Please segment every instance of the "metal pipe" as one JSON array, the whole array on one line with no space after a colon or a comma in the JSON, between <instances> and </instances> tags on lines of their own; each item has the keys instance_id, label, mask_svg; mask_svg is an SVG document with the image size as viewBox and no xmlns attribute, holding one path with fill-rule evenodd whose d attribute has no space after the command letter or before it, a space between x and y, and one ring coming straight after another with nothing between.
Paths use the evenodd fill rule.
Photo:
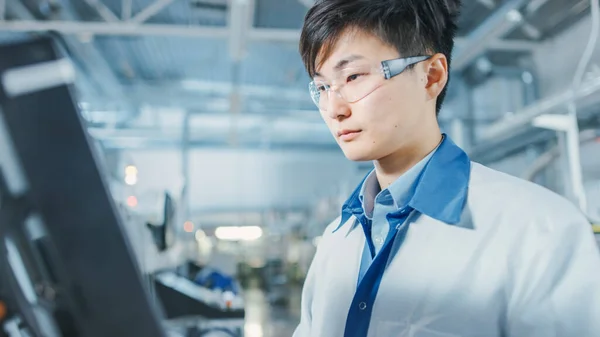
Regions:
<instances>
[{"instance_id":1,"label":"metal pipe","mask_svg":"<svg viewBox=\"0 0 600 337\"><path fill-rule=\"evenodd\" d=\"M522 18L511 14L516 14L518 9L529 0L509 0L497 10L482 24L471 33L466 40L466 44L458 48L453 63L453 68L459 71L463 70L473 62L478 57L487 50L491 42L500 39L521 22Z\"/></svg>"},{"instance_id":2,"label":"metal pipe","mask_svg":"<svg viewBox=\"0 0 600 337\"><path fill-rule=\"evenodd\" d=\"M131 150L168 149L177 149L182 147L181 140L134 139L122 138L108 139L100 140L105 148L123 150L127 149ZM340 153L340 149L338 145L334 143L320 143L308 144L302 140L295 142L272 142L269 144L268 151L281 151L285 152L294 151L305 151L311 153L315 151L322 152L333 152ZM198 149L202 148L215 149L224 149L231 150L232 147L229 141L191 141L188 145L190 149ZM254 151L265 151L265 147L263 141L243 141L236 144L235 150Z\"/></svg>"},{"instance_id":3,"label":"metal pipe","mask_svg":"<svg viewBox=\"0 0 600 337\"><path fill-rule=\"evenodd\" d=\"M494 75L511 79L517 79L522 86L523 100L523 105L525 106L535 103L539 98L538 82L535 73L531 68L520 67L494 66L490 72Z\"/></svg>"},{"instance_id":4,"label":"metal pipe","mask_svg":"<svg viewBox=\"0 0 600 337\"><path fill-rule=\"evenodd\" d=\"M513 40L495 39L494 41L493 39L489 41L488 40L486 48L489 50L504 51L525 52L534 51L539 45L539 43L531 41ZM462 39L457 40L459 48L461 43L461 42L466 43L466 40Z\"/></svg>"},{"instance_id":5,"label":"metal pipe","mask_svg":"<svg viewBox=\"0 0 600 337\"><path fill-rule=\"evenodd\" d=\"M516 112L511 118L498 121L487 128L481 141L493 141L502 138L509 138L519 128L527 125L536 117L565 105L569 103L572 99L576 101L589 96L600 91L600 76L590 81L585 85L581 86L575 93L573 90L568 90L562 93L539 101Z\"/></svg>"},{"instance_id":6,"label":"metal pipe","mask_svg":"<svg viewBox=\"0 0 600 337\"><path fill-rule=\"evenodd\" d=\"M191 114L189 111L186 111L183 124L182 137L182 143L181 152L182 158L182 169L183 185L181 193L181 200L183 208L182 214L185 219L189 219L190 213L189 215L190 203L189 197L190 183L190 134L191 124L190 120Z\"/></svg>"},{"instance_id":7,"label":"metal pipe","mask_svg":"<svg viewBox=\"0 0 600 337\"><path fill-rule=\"evenodd\" d=\"M249 32L248 35L251 40L258 40L284 42L294 43L298 43L300 36L300 31L295 29L284 29L270 28L268 29L254 29ZM487 42L487 49L491 50L508 51L522 51L526 52L534 50L539 46L539 43L531 41L493 39ZM467 38L456 38L455 42L457 49L462 48L467 48L470 43Z\"/></svg>"},{"instance_id":8,"label":"metal pipe","mask_svg":"<svg viewBox=\"0 0 600 337\"><path fill-rule=\"evenodd\" d=\"M563 154L564 162L564 178L565 184L568 188L565 194L571 197L571 199L577 203L584 212L587 208L586 197L583 182L580 154L579 141L579 129L577 117L575 111L571 111L567 114L548 114L540 116L534 120L533 125L537 127L555 131L558 135L561 154Z\"/></svg>"},{"instance_id":9,"label":"metal pipe","mask_svg":"<svg viewBox=\"0 0 600 337\"><path fill-rule=\"evenodd\" d=\"M249 0L231 0L228 13L228 26L230 30L229 45L231 58L235 64L235 62L240 62L244 55L245 48L246 33L250 27L248 23L249 21L246 15L250 5Z\"/></svg>"},{"instance_id":10,"label":"metal pipe","mask_svg":"<svg viewBox=\"0 0 600 337\"><path fill-rule=\"evenodd\" d=\"M587 213L587 199L583 182L583 176L579 143L579 127L578 127L576 111L571 111L569 115L571 119L570 127L565 134L565 144L567 152L566 154L566 158L569 169L570 186L573 194L574 200L579 206L582 211Z\"/></svg>"},{"instance_id":11,"label":"metal pipe","mask_svg":"<svg viewBox=\"0 0 600 337\"><path fill-rule=\"evenodd\" d=\"M97 35L146 36L171 36L192 37L215 38L224 38L229 36L229 29L217 27L199 27L179 25L153 24L141 24L122 22L116 23L88 22L50 21L24 21L5 21L0 23L0 31L19 32L41 32L54 31L65 34L73 34L77 35L85 33Z\"/></svg>"},{"instance_id":12,"label":"metal pipe","mask_svg":"<svg viewBox=\"0 0 600 337\"><path fill-rule=\"evenodd\" d=\"M539 173L543 171L547 167L559 156L560 152L558 146L554 146L549 150L538 157L522 174L522 178L529 181L533 181Z\"/></svg>"},{"instance_id":13,"label":"metal pipe","mask_svg":"<svg viewBox=\"0 0 600 337\"><path fill-rule=\"evenodd\" d=\"M108 22L116 22L120 21L118 17L105 5L99 0L85 0L88 5L89 5L96 10L103 20L107 21Z\"/></svg>"},{"instance_id":14,"label":"metal pipe","mask_svg":"<svg viewBox=\"0 0 600 337\"><path fill-rule=\"evenodd\" d=\"M138 24L128 21L111 23L101 22L66 21L38 21L30 19L26 20L15 20L0 22L0 31L23 32L39 32L54 31L65 34L75 34L88 33L94 35L150 36L208 37L222 38L229 37L230 30L228 28L207 26L192 26L176 24ZM249 40L258 41L269 41L295 44L299 42L300 31L293 29L253 28L246 34ZM539 44L535 42L512 40L496 40L487 42L487 48L491 50L510 51L520 51L527 52L536 49ZM457 47L467 44L467 40L458 38L456 41ZM124 21L126 16L128 11L124 11ZM126 5L130 0L124 0Z\"/></svg>"},{"instance_id":15,"label":"metal pipe","mask_svg":"<svg viewBox=\"0 0 600 337\"><path fill-rule=\"evenodd\" d=\"M594 52L600 31L600 5L598 0L591 0L591 15L592 19L591 30L590 36L582 57L577 67L573 83L573 86L576 90L580 86L583 79L584 73L589 63Z\"/></svg>"},{"instance_id":16,"label":"metal pipe","mask_svg":"<svg viewBox=\"0 0 600 337\"><path fill-rule=\"evenodd\" d=\"M124 21L126 21L130 19L132 14L133 0L122 0L122 15L121 19Z\"/></svg>"},{"instance_id":17,"label":"metal pipe","mask_svg":"<svg viewBox=\"0 0 600 337\"><path fill-rule=\"evenodd\" d=\"M559 145L554 145L548 150L539 156L523 173L521 177L526 180L533 181L539 173L540 173L557 159L560 154ZM595 141L600 135L600 130L584 130L579 135L579 141L580 145L586 144Z\"/></svg>"},{"instance_id":18,"label":"metal pipe","mask_svg":"<svg viewBox=\"0 0 600 337\"><path fill-rule=\"evenodd\" d=\"M531 0L529 4L526 7L526 13L529 14L535 13L538 10L549 1L547 0Z\"/></svg>"},{"instance_id":19,"label":"metal pipe","mask_svg":"<svg viewBox=\"0 0 600 337\"><path fill-rule=\"evenodd\" d=\"M4 21L5 20L6 12L6 0L0 0L0 21Z\"/></svg>"},{"instance_id":20,"label":"metal pipe","mask_svg":"<svg viewBox=\"0 0 600 337\"><path fill-rule=\"evenodd\" d=\"M132 18L128 21L135 23L141 23L147 20L158 13L175 0L158 0L153 3L137 14Z\"/></svg>"}]
</instances>

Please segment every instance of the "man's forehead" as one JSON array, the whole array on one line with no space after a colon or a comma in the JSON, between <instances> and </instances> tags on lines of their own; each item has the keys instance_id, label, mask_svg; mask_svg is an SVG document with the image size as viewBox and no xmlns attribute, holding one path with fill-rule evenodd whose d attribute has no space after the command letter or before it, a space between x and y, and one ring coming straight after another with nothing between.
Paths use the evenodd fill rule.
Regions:
<instances>
[{"instance_id":1,"label":"man's forehead","mask_svg":"<svg viewBox=\"0 0 600 337\"><path fill-rule=\"evenodd\" d=\"M347 55L341 55L334 58L330 59L330 63L327 67L327 69L317 69L323 72L327 72L331 71L335 73L342 71L345 68L354 66L358 61L365 60L365 56L358 54L349 54ZM323 77L322 73L316 71L314 76Z\"/></svg>"},{"instance_id":2,"label":"man's forehead","mask_svg":"<svg viewBox=\"0 0 600 337\"><path fill-rule=\"evenodd\" d=\"M378 37L371 33L358 28L349 27L340 34L322 45L316 58L315 63L315 76L332 71L341 70L337 67L341 61L341 66L349 65L361 60L374 60L380 57L373 54L379 51L389 53L388 48L393 48L395 53L395 48L389 46Z\"/></svg>"},{"instance_id":3,"label":"man's forehead","mask_svg":"<svg viewBox=\"0 0 600 337\"><path fill-rule=\"evenodd\" d=\"M322 68L326 63L335 65L341 60L350 56L362 54L355 50L351 50L353 44L358 36L364 34L360 29L350 27L347 28L338 35L330 39L323 44L320 49L315 60L316 72L323 70Z\"/></svg>"}]
</instances>

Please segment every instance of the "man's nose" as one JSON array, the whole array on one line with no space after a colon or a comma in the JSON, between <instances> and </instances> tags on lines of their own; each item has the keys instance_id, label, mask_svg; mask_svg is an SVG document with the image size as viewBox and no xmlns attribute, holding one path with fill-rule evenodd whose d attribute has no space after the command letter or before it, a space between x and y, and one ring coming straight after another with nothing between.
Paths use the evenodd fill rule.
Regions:
<instances>
[{"instance_id":1,"label":"man's nose","mask_svg":"<svg viewBox=\"0 0 600 337\"><path fill-rule=\"evenodd\" d=\"M334 91L330 91L328 94L328 101L327 110L330 118L339 120L342 119L347 118L351 115L351 110L349 105L341 96L338 92Z\"/></svg>"}]
</instances>

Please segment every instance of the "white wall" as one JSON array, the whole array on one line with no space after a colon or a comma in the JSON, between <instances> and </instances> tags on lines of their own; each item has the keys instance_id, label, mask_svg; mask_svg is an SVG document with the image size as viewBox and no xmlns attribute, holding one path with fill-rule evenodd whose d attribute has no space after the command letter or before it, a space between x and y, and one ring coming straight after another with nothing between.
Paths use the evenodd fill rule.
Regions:
<instances>
[{"instance_id":1,"label":"white wall","mask_svg":"<svg viewBox=\"0 0 600 337\"><path fill-rule=\"evenodd\" d=\"M340 151L328 151L316 152L209 149L195 149L190 152L189 163L189 204L190 214L207 216L219 213L221 221L231 224L240 217L231 214L247 214L246 222L262 222L262 212L277 209L287 210L313 208L322 199L348 194L360 180L360 174L355 163L348 161ZM128 195L137 195L141 204L136 208L140 212L153 213L160 209L162 200L160 196L166 189L176 197L180 196L184 182L182 172L182 151L173 150L151 151L130 151L122 153L120 169L124 170L125 165L135 165L138 169L138 183L134 188L124 187L121 196L124 200Z\"/></svg>"},{"instance_id":2,"label":"white wall","mask_svg":"<svg viewBox=\"0 0 600 337\"><path fill-rule=\"evenodd\" d=\"M484 121L496 120L504 117L509 113L513 113L522 108L524 99L522 83L517 79L511 79L494 77L474 89L472 93L473 97L472 107L475 120ZM475 141L477 141L483 134L486 128L475 128Z\"/></svg>"},{"instance_id":3,"label":"white wall","mask_svg":"<svg viewBox=\"0 0 600 337\"><path fill-rule=\"evenodd\" d=\"M339 186L351 178L354 166L339 152L285 152L214 150L198 150L191 153L190 167L191 179L190 200L201 209L241 208L258 209L274 207L279 208L297 208L311 205L314 199L334 194L339 190Z\"/></svg>"},{"instance_id":4,"label":"white wall","mask_svg":"<svg viewBox=\"0 0 600 337\"><path fill-rule=\"evenodd\" d=\"M546 41L534 52L533 57L536 67L539 92L542 99L567 91L572 85L577 66L587 45L591 31L591 17L588 16L575 24L569 29L552 39ZM501 111L509 111L511 102L515 102L504 94L508 92L501 82L490 81L476 91L474 100L475 110L479 117L489 117L496 118L501 116ZM594 181L600 178L600 143L589 143L581 147L581 158L584 181ZM505 172L519 176L532 161L531 156L521 154L495 163L491 166ZM586 68L586 72L600 66L600 41L597 41L590 65ZM560 191L562 187L561 176L561 164L555 164L554 170L557 181L552 182L548 188ZM600 93L595 93L596 97L600 98ZM559 163L562 159L558 159L555 163Z\"/></svg>"},{"instance_id":5,"label":"white wall","mask_svg":"<svg viewBox=\"0 0 600 337\"><path fill-rule=\"evenodd\" d=\"M591 17L588 16L575 24L568 30L553 39L546 41L538 48L534 54L534 59L538 72L538 78L540 85L540 94L544 97L559 93L564 91L572 85L577 66L587 45L591 30ZM587 70L592 69L593 65L600 66L600 41L598 41L595 46L594 52Z\"/></svg>"}]
</instances>

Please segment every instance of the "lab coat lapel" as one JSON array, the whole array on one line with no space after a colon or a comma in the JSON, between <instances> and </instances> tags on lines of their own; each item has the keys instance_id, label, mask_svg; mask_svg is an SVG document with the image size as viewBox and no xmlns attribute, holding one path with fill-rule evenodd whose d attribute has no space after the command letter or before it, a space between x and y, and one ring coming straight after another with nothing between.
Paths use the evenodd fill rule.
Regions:
<instances>
[{"instance_id":1,"label":"lab coat lapel","mask_svg":"<svg viewBox=\"0 0 600 337\"><path fill-rule=\"evenodd\" d=\"M355 226L356 217L351 217L340 229L333 234L327 248L328 252L322 271L327 276L322 278L326 283L321 284L323 297L318 301L323 301L322 306L329 317L333 314L338 316L339 322L345 322L354 294L356 290L361 258L365 241L364 234L359 226ZM340 327L343 334L343 323Z\"/></svg>"},{"instance_id":2,"label":"lab coat lapel","mask_svg":"<svg viewBox=\"0 0 600 337\"><path fill-rule=\"evenodd\" d=\"M336 270L340 277L349 281L339 282L344 284L345 292L350 293L350 301L356 289L363 249L365 242L364 234L360 227L356 218L353 216L344 224L343 229L336 234L333 239L332 252L330 260L332 271Z\"/></svg>"}]
</instances>

